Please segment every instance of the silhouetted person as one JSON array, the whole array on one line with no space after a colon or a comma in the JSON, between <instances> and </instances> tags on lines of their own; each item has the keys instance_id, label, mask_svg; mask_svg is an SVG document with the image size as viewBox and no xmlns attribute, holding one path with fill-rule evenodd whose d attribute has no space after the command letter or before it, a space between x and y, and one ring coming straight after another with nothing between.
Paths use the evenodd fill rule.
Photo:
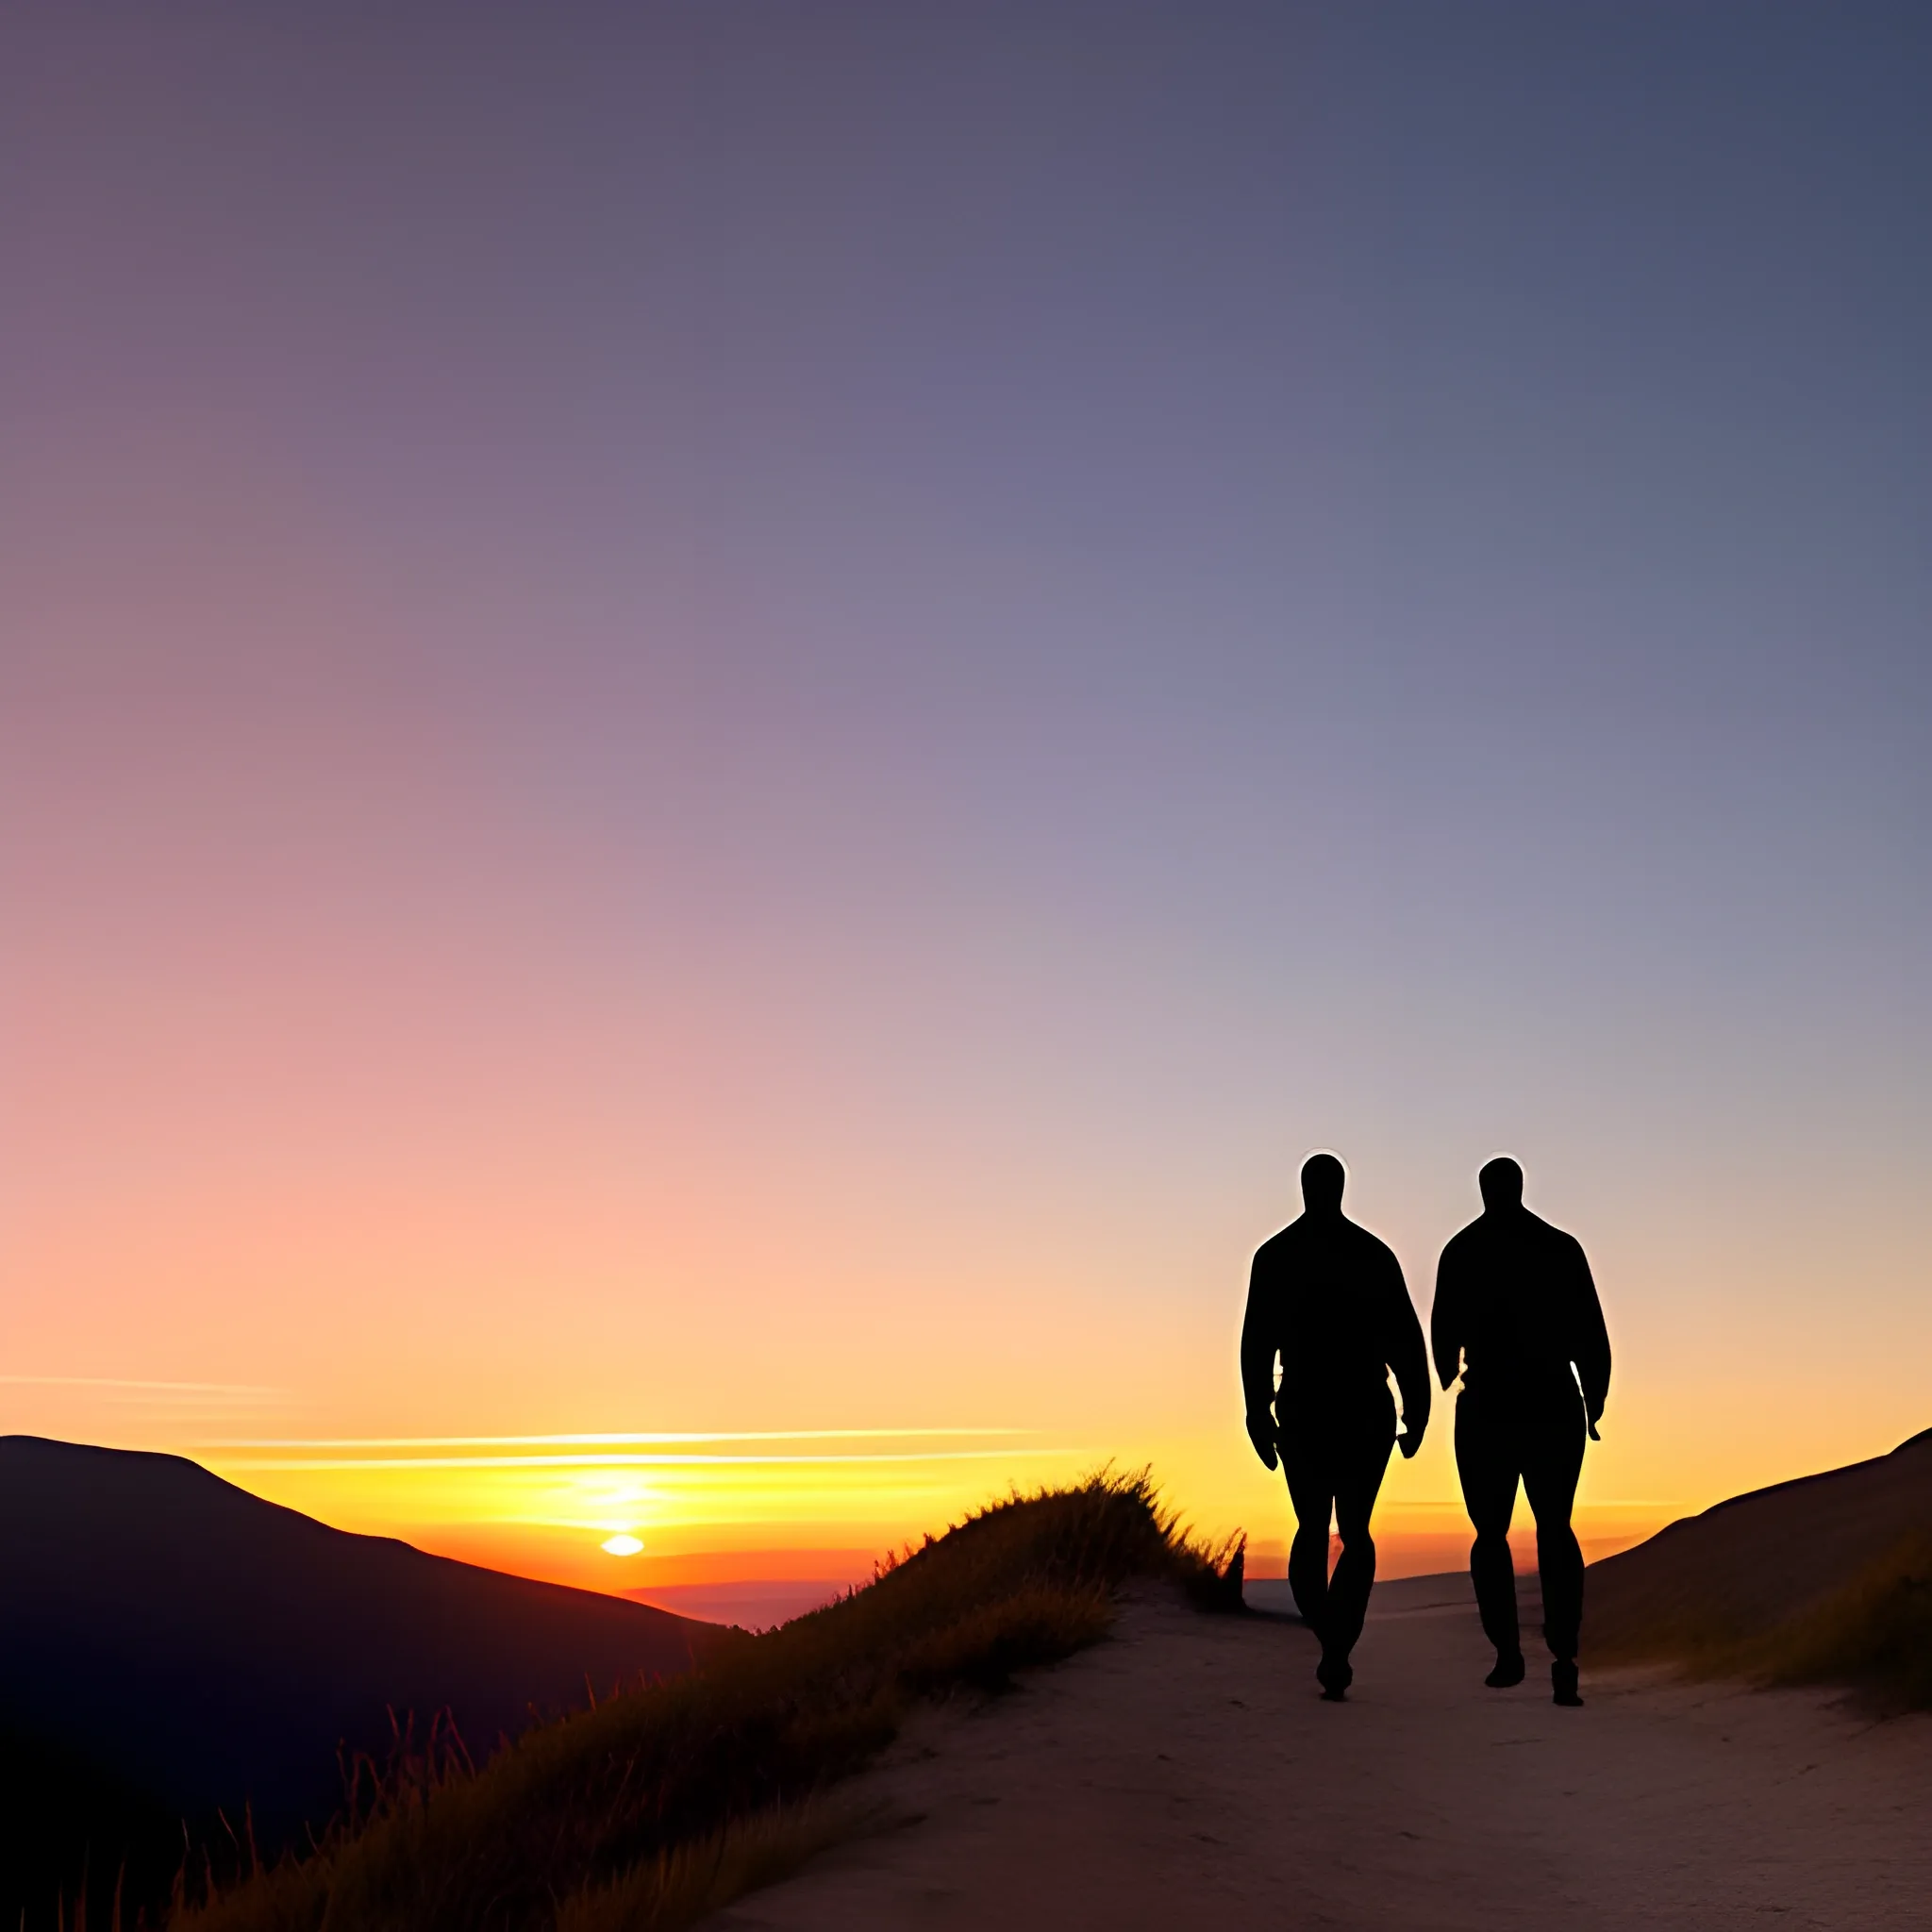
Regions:
<instances>
[{"instance_id":1,"label":"silhouetted person","mask_svg":"<svg viewBox=\"0 0 1932 1932\"><path fill-rule=\"evenodd\" d=\"M1397 1425L1388 1377L1392 1369L1400 1387L1406 1433L1400 1438L1405 1457L1413 1456L1426 1426L1431 1396L1423 1334L1398 1262L1387 1245L1341 1213L1345 1172L1332 1155L1315 1155L1301 1171L1305 1213L1261 1246L1255 1256L1241 1346L1247 1428L1257 1453L1270 1470L1281 1461L1298 1524L1290 1557L1290 1582L1297 1607L1323 1645L1316 1674L1328 1700L1341 1701L1353 1675L1348 1657L1362 1627L1376 1565L1369 1524ZM1327 1574L1331 1511L1343 1546L1332 1578Z\"/></svg>"},{"instance_id":2,"label":"silhouetted person","mask_svg":"<svg viewBox=\"0 0 1932 1932\"><path fill-rule=\"evenodd\" d=\"M1486 1211L1449 1241L1441 1257L1430 1327L1434 1361L1445 1391L1460 1370L1464 1380L1455 1420L1456 1457L1467 1509L1475 1531L1470 1567L1485 1632L1497 1650L1497 1665L1485 1681L1497 1689L1522 1683L1524 1674L1508 1534L1520 1477L1536 1520L1539 1568L1556 1703L1577 1706L1577 1648L1583 1599L1583 1559L1570 1522L1587 1431L1594 1440L1610 1381L1610 1349L1595 1287L1581 1244L1522 1206L1523 1170L1507 1158L1489 1161L1478 1176Z\"/></svg>"}]
</instances>

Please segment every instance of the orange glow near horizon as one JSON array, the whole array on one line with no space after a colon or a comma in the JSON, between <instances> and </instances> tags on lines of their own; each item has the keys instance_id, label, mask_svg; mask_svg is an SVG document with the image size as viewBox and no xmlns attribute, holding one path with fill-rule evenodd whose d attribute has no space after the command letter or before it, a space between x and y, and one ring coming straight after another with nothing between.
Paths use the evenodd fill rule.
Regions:
<instances>
[{"instance_id":1,"label":"orange glow near horizon","mask_svg":"<svg viewBox=\"0 0 1932 1932\"><path fill-rule=\"evenodd\" d=\"M1027 1432L957 1428L574 1434L542 1437L276 1441L208 1445L199 1459L239 1485L346 1527L389 1529L438 1552L578 1586L623 1593L652 1584L800 1577L858 1580L884 1551L945 1526L1014 1482L1024 1487L1071 1479L1101 1459L1090 1449L1012 1440ZM610 1555L611 1538L635 1541L636 1549Z\"/></svg>"},{"instance_id":2,"label":"orange glow near horizon","mask_svg":"<svg viewBox=\"0 0 1932 1932\"><path fill-rule=\"evenodd\" d=\"M871 1310L839 1346L819 1345L783 1303L763 1313L771 1345L748 1357L739 1345L742 1311L686 1309L677 1349L615 1348L581 1358L517 1312L508 1336L471 1344L470 1374L405 1397L393 1380L416 1345L372 1350L358 1339L397 1325L376 1299L357 1327L317 1330L311 1347L268 1358L230 1339L179 1349L165 1299L129 1305L122 1325L90 1355L61 1341L65 1311L43 1304L35 1353L56 1372L0 1376L8 1428L186 1454L245 1489L348 1530L397 1536L433 1552L582 1588L633 1594L656 1587L760 1580L862 1581L879 1556L939 1530L1013 1488L1071 1480L1098 1466L1150 1467L1172 1503L1205 1535L1245 1529L1255 1574L1280 1574L1291 1524L1282 1483L1255 1463L1241 1432L1231 1361L1240 1276L1232 1269L1217 1321L1144 1309L1100 1327L1074 1300L1056 1324L1049 1298L1012 1291L980 1299L982 1322L926 1379L926 1421L878 1411L866 1391L903 1379L892 1364L920 1355L925 1324L900 1298L844 1293ZM1886 1403L1816 1376L1773 1435L1750 1426L1761 1391L1748 1379L1693 1386L1676 1362L1625 1333L1602 1443L1590 1449L1575 1522L1587 1554L1594 1558L1739 1491L1887 1451L1914 1429L1910 1390ZM1391 1458L1375 1524L1384 1577L1462 1567L1469 1543L1451 1456L1451 1404L1443 1399L1417 1459ZM551 1389L541 1402L506 1372L493 1386L478 1368L513 1345ZM578 1418L663 1422L664 1427L545 1427L573 1409ZM1025 1331L1041 1345L997 1362L986 1344ZM758 1425L706 1426L722 1409L758 1414ZM634 1557L611 1557L600 1545L627 1534L642 1545ZM1534 1539L1525 1505L1518 1505L1519 1558ZM788 1371L794 1358L814 1364L809 1389ZM412 1408L421 1432L383 1426ZM190 1365L193 1374L107 1373Z\"/></svg>"},{"instance_id":3,"label":"orange glow near horizon","mask_svg":"<svg viewBox=\"0 0 1932 1932\"><path fill-rule=\"evenodd\" d=\"M585 1589L638 1596L658 1587L800 1579L846 1585L865 1580L881 1556L945 1527L1012 1489L1072 1480L1103 1464L1151 1466L1167 1497L1205 1535L1245 1529L1253 1575L1282 1575L1291 1522L1280 1481L1254 1465L1234 1425L1133 1430L1092 1403L1083 1426L1053 1432L1011 1424L767 1428L398 1433L287 1426L317 1407L271 1385L14 1374L0 1381L14 1428L185 1454L246 1490L348 1530L396 1536L438 1554ZM1594 1560L1738 1490L1888 1450L1910 1429L1819 1444L1808 1458L1752 1469L1706 1457L1704 1489L1620 1499L1605 1481L1611 1444L1626 1467L1645 1465L1620 1441L1614 1400L1603 1445L1591 1450L1575 1520L1587 1556ZM1374 1524L1384 1577L1461 1569L1470 1533L1457 1496L1446 1403L1414 1463L1392 1457ZM1533 1561L1533 1524L1520 1502L1514 1537L1520 1565ZM636 1554L613 1557L602 1546L617 1536L637 1539Z\"/></svg>"},{"instance_id":4,"label":"orange glow near horizon","mask_svg":"<svg viewBox=\"0 0 1932 1932\"><path fill-rule=\"evenodd\" d=\"M369 1447L425 1452L375 1457L206 1453L207 1464L247 1489L341 1525L404 1535L427 1549L497 1568L613 1593L635 1593L655 1585L796 1579L862 1581L881 1556L943 1529L1012 1487L1075 1480L1098 1463L1093 1455L1059 1447L989 1447L934 1452L906 1443L918 1435L969 1436L962 1431L905 1431L898 1449L794 1456L711 1454L702 1458L586 1451L584 1436L522 1440L520 1452L555 1442L563 1453L449 1455L450 1442L388 1440ZM1391 1577L1463 1568L1471 1534L1457 1502L1385 1502L1376 1518L1380 1574ZM1678 1513L1663 1505L1582 1505L1577 1532L1591 1560L1644 1539ZM1279 1516L1250 1536L1249 1569L1256 1577L1286 1575L1285 1498ZM1534 1529L1524 1504L1514 1532L1520 1565L1533 1565ZM852 1431L845 1441L891 1439L899 1431ZM636 1541L637 1549L609 1554L612 1536ZM1217 1522L1201 1526L1217 1537L1233 1525ZM289 1442L290 1452L322 1446ZM707 1434L708 1441L748 1441Z\"/></svg>"},{"instance_id":5,"label":"orange glow near horizon","mask_svg":"<svg viewBox=\"0 0 1932 1932\"><path fill-rule=\"evenodd\" d=\"M635 1593L656 1585L758 1580L862 1581L882 1554L943 1529L1011 1487L1073 1481L1098 1464L1092 1453L1056 1445L987 1445L984 1436L1023 1433L938 1429L591 1436L282 1441L208 1445L200 1459L240 1486L341 1526L403 1535L425 1548L492 1567L613 1593ZM1375 1520L1382 1575L1394 1576L1462 1568L1470 1537L1458 1503L1402 1500L1385 1504ZM1657 1505L1583 1505L1578 1532L1591 1559L1649 1536L1674 1513ZM1250 1541L1249 1568L1257 1577L1286 1574L1286 1534L1266 1521ZM633 1444L669 1441L728 1445L798 1441L896 1445L774 1454L769 1447L639 1451ZM1533 1562L1533 1529L1524 1507L1515 1531L1520 1561ZM980 1438L974 1447L933 1449L918 1440ZM611 1553L613 1538L636 1545Z\"/></svg>"}]
</instances>

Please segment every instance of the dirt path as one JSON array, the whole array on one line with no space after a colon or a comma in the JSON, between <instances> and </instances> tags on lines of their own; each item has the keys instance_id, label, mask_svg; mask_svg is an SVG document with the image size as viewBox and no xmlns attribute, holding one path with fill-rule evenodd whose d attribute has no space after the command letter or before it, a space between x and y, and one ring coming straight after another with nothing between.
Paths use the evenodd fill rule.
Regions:
<instances>
[{"instance_id":1,"label":"dirt path","mask_svg":"<svg viewBox=\"0 0 1932 1932\"><path fill-rule=\"evenodd\" d=\"M1308 1634L1279 1618L1210 1619L1161 1599L1129 1604L1113 1640L983 1708L923 1715L863 1787L917 1821L831 1853L798 1877L718 1915L718 1932L872 1932L872 1928L1108 1929L1204 1926L1255 1912L1255 1924L1431 1932L1543 1928L1932 1927L1932 1719L1870 1724L1823 1693L1758 1693L1585 1673L1586 1709L1556 1709L1542 1677L1504 1694L1481 1686L1489 1657L1461 1580L1420 1579L1379 1589L1346 1706L1318 1701Z\"/></svg>"}]
</instances>

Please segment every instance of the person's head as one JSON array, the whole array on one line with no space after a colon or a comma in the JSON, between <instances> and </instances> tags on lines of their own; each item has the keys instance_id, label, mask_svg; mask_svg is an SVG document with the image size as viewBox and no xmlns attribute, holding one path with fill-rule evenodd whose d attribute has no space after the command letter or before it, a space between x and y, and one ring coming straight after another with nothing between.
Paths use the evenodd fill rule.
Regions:
<instances>
[{"instance_id":1,"label":"person's head","mask_svg":"<svg viewBox=\"0 0 1932 1932\"><path fill-rule=\"evenodd\" d=\"M1523 1171L1515 1160L1507 1157L1499 1157L1487 1162L1479 1172L1478 1182L1486 1211L1505 1211L1521 1207L1524 1184Z\"/></svg>"},{"instance_id":2,"label":"person's head","mask_svg":"<svg viewBox=\"0 0 1932 1932\"><path fill-rule=\"evenodd\" d=\"M1300 1177L1305 1209L1313 1214L1331 1214L1340 1212L1344 1189L1345 1174L1341 1162L1332 1154L1319 1153L1312 1156L1305 1162Z\"/></svg>"}]
</instances>

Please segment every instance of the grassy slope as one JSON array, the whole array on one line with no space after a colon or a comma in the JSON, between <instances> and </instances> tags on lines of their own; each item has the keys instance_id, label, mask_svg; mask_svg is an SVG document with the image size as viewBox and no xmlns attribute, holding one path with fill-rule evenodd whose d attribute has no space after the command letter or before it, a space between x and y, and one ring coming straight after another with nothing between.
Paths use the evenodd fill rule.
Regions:
<instances>
[{"instance_id":1,"label":"grassy slope","mask_svg":"<svg viewBox=\"0 0 1932 1932\"><path fill-rule=\"evenodd\" d=\"M788 1869L848 1824L825 1791L890 1740L912 1699L962 1684L997 1689L1011 1669L1064 1657L1105 1632L1113 1591L1133 1576L1174 1577L1207 1603L1240 1604L1238 1551L1216 1557L1180 1535L1143 1477L1101 1476L1072 1490L1014 1498L971 1518L839 1603L764 1636L740 1635L699 1669L534 1730L474 1773L455 1740L435 1739L401 1762L313 1854L177 1907L172 1932L666 1932Z\"/></svg>"},{"instance_id":2,"label":"grassy slope","mask_svg":"<svg viewBox=\"0 0 1932 1932\"><path fill-rule=\"evenodd\" d=\"M1763 1638L1738 1647L1733 1663L1773 1683L1841 1682L1857 1686L1883 1707L1932 1710L1932 1534L1908 1540L1808 1613L1790 1620Z\"/></svg>"},{"instance_id":3,"label":"grassy slope","mask_svg":"<svg viewBox=\"0 0 1932 1932\"><path fill-rule=\"evenodd\" d=\"M1674 1658L1700 1674L1742 1675L1770 1683L1833 1682L1855 1685L1884 1708L1932 1708L1932 1432L1925 1432L1888 1456L1746 1495L1672 1526L1648 1543L1591 1567L1585 1632L1589 1658L1598 1662Z\"/></svg>"},{"instance_id":4,"label":"grassy slope","mask_svg":"<svg viewBox=\"0 0 1932 1932\"><path fill-rule=\"evenodd\" d=\"M1693 1609L1619 1630L1611 1641L1590 1641L1590 1654L1595 1661L1613 1663L1672 1659L1699 1675L1740 1675L1769 1684L1840 1683L1859 1689L1881 1709L1932 1709L1932 1536L1907 1539L1838 1589L1802 1611L1761 1627L1747 1627L1697 1615Z\"/></svg>"}]
</instances>

